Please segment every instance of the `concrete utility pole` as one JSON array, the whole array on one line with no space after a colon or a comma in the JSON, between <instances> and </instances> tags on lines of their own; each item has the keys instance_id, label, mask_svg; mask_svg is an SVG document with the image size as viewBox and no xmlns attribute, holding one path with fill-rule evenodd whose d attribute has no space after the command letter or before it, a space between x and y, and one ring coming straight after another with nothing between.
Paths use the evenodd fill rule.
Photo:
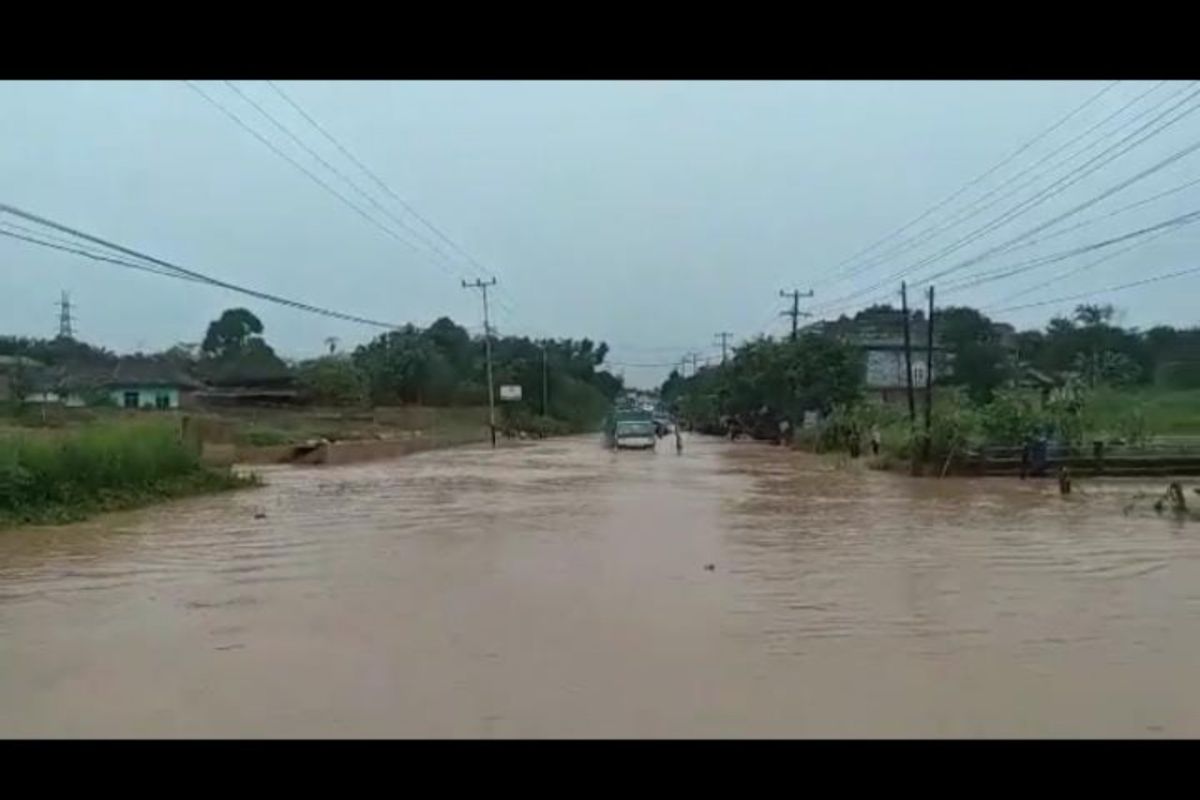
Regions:
<instances>
[{"instance_id":1,"label":"concrete utility pole","mask_svg":"<svg viewBox=\"0 0 1200 800\"><path fill-rule=\"evenodd\" d=\"M814 296L812 289L805 293L795 290L790 291L780 290L779 295L784 298L792 298L792 309L780 313L782 316L791 316L791 340L795 341L797 337L798 327L798 318L801 316L812 316L799 310L799 300L801 297L810 298Z\"/></svg>"},{"instance_id":2,"label":"concrete utility pole","mask_svg":"<svg viewBox=\"0 0 1200 800\"><path fill-rule=\"evenodd\" d=\"M548 410L548 381L547 358L547 347L543 344L540 345L542 353L542 384L542 417L547 416Z\"/></svg>"},{"instance_id":3,"label":"concrete utility pole","mask_svg":"<svg viewBox=\"0 0 1200 800\"><path fill-rule=\"evenodd\" d=\"M915 434L916 424L915 399L912 369L912 360L910 318L907 302L906 282L902 282L901 289L903 324L903 337L905 357L906 380L907 396L911 429Z\"/></svg>"},{"instance_id":4,"label":"concrete utility pole","mask_svg":"<svg viewBox=\"0 0 1200 800\"><path fill-rule=\"evenodd\" d=\"M73 319L71 315L71 304L68 292L64 290L61 294L61 299L57 304L60 308L58 338L70 339L73 338L73 329L72 325Z\"/></svg>"},{"instance_id":5,"label":"concrete utility pole","mask_svg":"<svg viewBox=\"0 0 1200 800\"><path fill-rule=\"evenodd\" d=\"M925 416L924 461L928 464L931 454L931 435L933 392L932 388L933 378L934 319L934 288L931 284L928 290L929 311L927 325L926 380L925 392L926 396Z\"/></svg>"},{"instance_id":6,"label":"concrete utility pole","mask_svg":"<svg viewBox=\"0 0 1200 800\"><path fill-rule=\"evenodd\" d=\"M497 283L494 276L490 281L484 281L477 279L473 282L462 281L463 288L475 288L480 290L482 295L486 366L489 404L489 424L491 443L494 449L496 445L496 430L494 392L491 347L491 331L488 306L487 289Z\"/></svg>"},{"instance_id":7,"label":"concrete utility pole","mask_svg":"<svg viewBox=\"0 0 1200 800\"><path fill-rule=\"evenodd\" d=\"M722 355L722 363L726 363L728 340L733 334L729 332L719 332L714 335L720 340Z\"/></svg>"},{"instance_id":8,"label":"concrete utility pole","mask_svg":"<svg viewBox=\"0 0 1200 800\"><path fill-rule=\"evenodd\" d=\"M909 411L910 425L910 442L915 438L916 426L916 420L911 343L910 316L908 311L906 283L902 281L901 294L903 321L903 336L905 360L907 398ZM913 452L912 468L915 475L918 462Z\"/></svg>"}]
</instances>

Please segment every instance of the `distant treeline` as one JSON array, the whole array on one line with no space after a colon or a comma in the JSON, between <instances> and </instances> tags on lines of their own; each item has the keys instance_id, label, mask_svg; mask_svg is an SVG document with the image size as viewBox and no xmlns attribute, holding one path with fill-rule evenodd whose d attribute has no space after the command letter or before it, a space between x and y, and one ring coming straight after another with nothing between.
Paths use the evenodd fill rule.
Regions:
<instances>
[{"instance_id":1,"label":"distant treeline","mask_svg":"<svg viewBox=\"0 0 1200 800\"><path fill-rule=\"evenodd\" d=\"M1144 331L1115 324L1113 306L1079 305L1070 318L1053 318L1043 330L1018 331L967 306L938 309L935 321L935 372L939 386L957 386L969 402L980 409L992 403L1002 391L1019 386L1073 384L1087 389L1153 387L1165 389L1200 389L1200 328L1154 327ZM663 399L699 429L724 432L732 421L745 430L776 431L781 419L797 424L806 410L827 412L857 405L864 396L865 362L860 348L872 341L901 341L905 317L900 310L884 304L809 327L795 342L762 337L737 347L726 363L705 367L686 377L673 370L660 389ZM911 312L913 347L923 348L927 329L923 311Z\"/></svg>"},{"instance_id":2,"label":"distant treeline","mask_svg":"<svg viewBox=\"0 0 1200 800\"><path fill-rule=\"evenodd\" d=\"M326 405L392 405L417 404L432 406L486 405L488 398L484 340L444 317L424 329L409 325L382 334L349 352L331 352L323 356L289 363L280 358L265 340L263 324L253 313L241 308L227 310L209 325L199 345L177 345L163 352L134 355L213 386L289 386L298 390L301 402ZM494 386L520 385L523 398L501 404L503 420L514 425L544 425L552 419L551 429L581 430L597 425L623 387L621 380L602 368L608 347L585 338L533 340L525 337L492 337ZM0 336L0 355L25 356L55 370L56 379L68 382L85 373L93 378L116 366L121 357L111 351L71 339L37 339Z\"/></svg>"}]
</instances>

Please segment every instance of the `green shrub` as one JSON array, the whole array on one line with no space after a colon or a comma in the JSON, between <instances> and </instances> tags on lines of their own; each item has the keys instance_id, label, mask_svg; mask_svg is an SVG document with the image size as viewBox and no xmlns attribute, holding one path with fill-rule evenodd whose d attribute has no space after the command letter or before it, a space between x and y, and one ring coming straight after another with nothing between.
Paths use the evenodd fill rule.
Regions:
<instances>
[{"instance_id":1,"label":"green shrub","mask_svg":"<svg viewBox=\"0 0 1200 800\"><path fill-rule=\"evenodd\" d=\"M141 500L239 485L244 482L228 473L209 470L200 464L197 452L182 442L174 424L158 420L93 425L73 432L21 433L0 437L0 522L79 518L94 510L135 505Z\"/></svg>"}]
</instances>

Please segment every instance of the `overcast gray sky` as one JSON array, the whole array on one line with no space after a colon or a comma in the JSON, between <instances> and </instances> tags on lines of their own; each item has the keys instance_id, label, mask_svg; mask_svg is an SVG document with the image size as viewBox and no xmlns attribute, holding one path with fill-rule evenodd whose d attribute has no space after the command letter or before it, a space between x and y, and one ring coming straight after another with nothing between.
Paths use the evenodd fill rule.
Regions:
<instances>
[{"instance_id":1,"label":"overcast gray sky","mask_svg":"<svg viewBox=\"0 0 1200 800\"><path fill-rule=\"evenodd\" d=\"M1151 89L1106 125L999 191L1015 193L959 225L856 276L833 281L839 262L918 215L1040 133L1106 85L1081 82L284 82L279 85L406 201L500 279L496 325L502 333L588 337L611 343L613 361L636 365L676 361L687 349L714 354L714 332L727 330L737 338L785 330L779 289L816 287L815 309L887 277L992 220L1190 95L1183 83L1122 82L1003 168L907 232L940 222ZM471 266L440 267L372 226L180 82L0 82L0 200L217 277L366 317L424 324L444 314L472 327L480 324L479 294L460 288ZM263 318L268 340L286 357L314 354L332 334L350 348L377 332L197 285L124 269L0 237L0 331L28 335L53 335L59 290L71 290L80 337L122 351L198 341L208 321L228 306L245 305ZM1192 115L988 235L912 274L914 280L984 251L1083 202L1200 138L1200 115ZM1012 303L1038 301L1194 266L1195 227L1185 227ZM983 260L937 282L942 285L1134 230L1200 207L1200 185L1002 257ZM1104 296L1123 310L1126 324L1198 324L1194 276ZM378 188L265 84L251 80L236 85L368 192ZM1187 156L1047 231L1055 232L1200 177L1200 154ZM220 81L197 84L349 198L375 211ZM986 305L1106 254L1108 248L946 296L944 301ZM1036 325L1073 307L1074 301L997 315L1022 326ZM632 384L654 385L667 367L625 367ZM1085 151L1089 142L1159 102L1165 104ZM412 218L379 192L375 195L404 220ZM1079 157L1054 171L1050 167L1078 151Z\"/></svg>"}]
</instances>

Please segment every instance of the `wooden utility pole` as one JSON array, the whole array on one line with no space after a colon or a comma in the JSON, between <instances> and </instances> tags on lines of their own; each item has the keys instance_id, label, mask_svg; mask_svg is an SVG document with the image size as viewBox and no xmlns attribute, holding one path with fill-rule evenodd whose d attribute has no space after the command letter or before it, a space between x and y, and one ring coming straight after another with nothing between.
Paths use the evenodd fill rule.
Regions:
<instances>
[{"instance_id":1,"label":"wooden utility pole","mask_svg":"<svg viewBox=\"0 0 1200 800\"><path fill-rule=\"evenodd\" d=\"M791 340L795 341L797 337L798 327L798 317L811 315L799 311L799 300L801 297L810 298L814 296L812 289L805 293L795 289L791 291L781 290L779 293L781 297L792 299L792 307L790 310L781 312L781 315L791 317Z\"/></svg>"},{"instance_id":2,"label":"wooden utility pole","mask_svg":"<svg viewBox=\"0 0 1200 800\"><path fill-rule=\"evenodd\" d=\"M495 448L496 444L495 408L491 348L491 332L488 309L487 288L496 284L496 277L487 282L477 279L472 283L462 280L462 288L475 288L480 290L482 294L486 366L488 388L489 410L489 427L492 447Z\"/></svg>"},{"instance_id":3,"label":"wooden utility pole","mask_svg":"<svg viewBox=\"0 0 1200 800\"><path fill-rule=\"evenodd\" d=\"M927 331L925 407L925 426L923 460L926 464L930 461L933 394L933 361L934 339L934 288L931 284L928 291L929 306L928 310Z\"/></svg>"},{"instance_id":4,"label":"wooden utility pole","mask_svg":"<svg viewBox=\"0 0 1200 800\"><path fill-rule=\"evenodd\" d=\"M732 334L728 332L719 332L714 336L720 339L722 354L722 363L726 363L728 341Z\"/></svg>"}]
</instances>

